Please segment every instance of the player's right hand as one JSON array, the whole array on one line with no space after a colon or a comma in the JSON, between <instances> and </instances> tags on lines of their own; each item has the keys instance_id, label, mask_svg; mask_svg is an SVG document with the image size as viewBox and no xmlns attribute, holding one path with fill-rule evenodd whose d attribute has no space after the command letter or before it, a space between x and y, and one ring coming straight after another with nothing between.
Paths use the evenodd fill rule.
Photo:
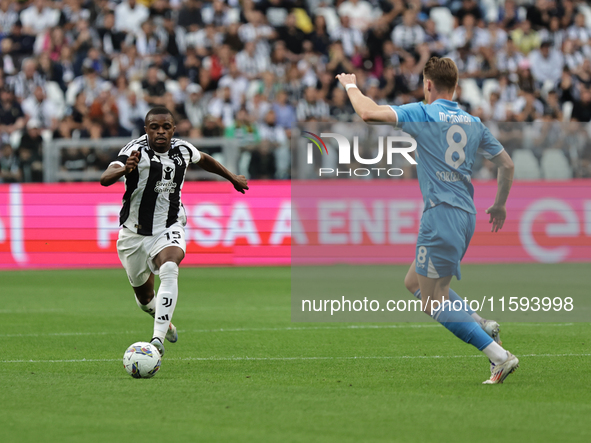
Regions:
<instances>
[{"instance_id":1,"label":"player's right hand","mask_svg":"<svg viewBox=\"0 0 591 443\"><path fill-rule=\"evenodd\" d=\"M336 75L336 79L340 80L339 81L344 87L350 84L355 85L356 83L356 78L355 74L348 74L343 73Z\"/></svg>"},{"instance_id":2,"label":"player's right hand","mask_svg":"<svg viewBox=\"0 0 591 443\"><path fill-rule=\"evenodd\" d=\"M484 212L490 215L489 223L492 223L491 232L498 232L503 226L507 214L506 207L498 205L493 205Z\"/></svg>"},{"instance_id":3,"label":"player's right hand","mask_svg":"<svg viewBox=\"0 0 591 443\"><path fill-rule=\"evenodd\" d=\"M130 173L137 168L137 166L139 162L140 157L140 153L141 152L133 150L128 158L126 162L125 169L125 173L126 175Z\"/></svg>"},{"instance_id":4,"label":"player's right hand","mask_svg":"<svg viewBox=\"0 0 591 443\"><path fill-rule=\"evenodd\" d=\"M246 177L242 175L235 175L233 181L234 188L239 192L240 192L245 195L245 190L248 190L249 188L248 186Z\"/></svg>"}]
</instances>

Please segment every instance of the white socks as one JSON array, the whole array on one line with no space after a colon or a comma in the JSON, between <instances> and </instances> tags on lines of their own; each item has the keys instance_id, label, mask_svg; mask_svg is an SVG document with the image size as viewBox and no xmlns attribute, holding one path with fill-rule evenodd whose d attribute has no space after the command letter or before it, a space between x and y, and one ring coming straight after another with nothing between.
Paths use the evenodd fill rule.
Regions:
<instances>
[{"instance_id":1,"label":"white socks","mask_svg":"<svg viewBox=\"0 0 591 443\"><path fill-rule=\"evenodd\" d=\"M478 323L480 324L482 321L484 319L475 312L471 313L473 314L470 314L473 319Z\"/></svg>"},{"instance_id":2,"label":"white socks","mask_svg":"<svg viewBox=\"0 0 591 443\"><path fill-rule=\"evenodd\" d=\"M178 295L178 264L168 261L161 265L159 270L159 274L161 282L157 295L152 301L156 300L154 329L154 333L153 337L159 338L163 342L169 327L177 301Z\"/></svg>"},{"instance_id":3,"label":"white socks","mask_svg":"<svg viewBox=\"0 0 591 443\"><path fill-rule=\"evenodd\" d=\"M153 317L155 316L156 304L156 297L153 297L151 301L146 305L141 304L136 295L136 302L139 307L145 312L152 316Z\"/></svg>"},{"instance_id":4,"label":"white socks","mask_svg":"<svg viewBox=\"0 0 591 443\"><path fill-rule=\"evenodd\" d=\"M495 364L500 364L505 362L508 358L507 351L504 350L500 345L493 341L486 347L482 350L489 359L491 361Z\"/></svg>"}]
</instances>

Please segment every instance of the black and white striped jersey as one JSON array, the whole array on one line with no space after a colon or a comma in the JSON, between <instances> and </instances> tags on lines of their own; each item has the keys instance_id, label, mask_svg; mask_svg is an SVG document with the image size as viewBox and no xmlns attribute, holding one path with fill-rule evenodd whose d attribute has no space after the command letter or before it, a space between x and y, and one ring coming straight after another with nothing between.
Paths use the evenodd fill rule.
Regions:
<instances>
[{"instance_id":1,"label":"black and white striped jersey","mask_svg":"<svg viewBox=\"0 0 591 443\"><path fill-rule=\"evenodd\" d=\"M138 234L149 236L154 235L171 226L178 221L186 222L186 217L181 202L181 190L189 163L197 163L201 158L201 154L192 144L180 139L172 139L170 149L165 153L159 153L150 148L147 134L137 139L133 140L122 149L114 163L124 165L132 151L140 151L140 159L137 168L125 177L125 193L123 197L123 206L120 213L120 224Z\"/></svg>"}]
</instances>

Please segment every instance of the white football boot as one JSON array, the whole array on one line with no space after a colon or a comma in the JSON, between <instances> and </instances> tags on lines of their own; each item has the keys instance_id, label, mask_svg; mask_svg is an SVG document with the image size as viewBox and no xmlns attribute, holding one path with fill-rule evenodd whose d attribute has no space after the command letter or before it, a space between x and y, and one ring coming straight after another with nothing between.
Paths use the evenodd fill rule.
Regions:
<instances>
[{"instance_id":1,"label":"white football boot","mask_svg":"<svg viewBox=\"0 0 591 443\"><path fill-rule=\"evenodd\" d=\"M508 359L504 363L500 364L495 364L491 362L491 378L483 382L483 384L501 384L509 374L513 373L519 366L519 360L514 355L507 351Z\"/></svg>"},{"instance_id":2,"label":"white football boot","mask_svg":"<svg viewBox=\"0 0 591 443\"><path fill-rule=\"evenodd\" d=\"M150 343L155 347L157 348L159 352L161 357L163 357L165 352L165 349L162 342L159 338L154 337L151 341Z\"/></svg>"},{"instance_id":3,"label":"white football boot","mask_svg":"<svg viewBox=\"0 0 591 443\"><path fill-rule=\"evenodd\" d=\"M502 344L500 337L500 325L495 320L489 320L483 319L479 324L484 331L497 343L500 345Z\"/></svg>"},{"instance_id":4,"label":"white football boot","mask_svg":"<svg viewBox=\"0 0 591 443\"><path fill-rule=\"evenodd\" d=\"M165 337L169 342L173 343L177 342L178 338L178 335L176 327L171 323L170 322L169 327Z\"/></svg>"}]
</instances>

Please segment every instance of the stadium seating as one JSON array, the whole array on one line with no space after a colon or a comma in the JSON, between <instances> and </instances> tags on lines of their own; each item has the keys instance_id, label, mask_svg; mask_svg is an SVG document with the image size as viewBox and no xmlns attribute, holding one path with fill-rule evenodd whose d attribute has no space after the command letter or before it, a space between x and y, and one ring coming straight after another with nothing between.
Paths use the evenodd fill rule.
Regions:
<instances>
[{"instance_id":1,"label":"stadium seating","mask_svg":"<svg viewBox=\"0 0 591 443\"><path fill-rule=\"evenodd\" d=\"M572 178L572 169L569 164L568 160L562 151L557 149L548 149L543 152L541 162L541 166L543 177L547 180L566 180Z\"/></svg>"},{"instance_id":2,"label":"stadium seating","mask_svg":"<svg viewBox=\"0 0 591 443\"><path fill-rule=\"evenodd\" d=\"M518 149L513 152L512 156L515 168L514 177L515 179L526 180L538 180L542 178L541 171L537 160L532 151L524 149Z\"/></svg>"}]
</instances>

